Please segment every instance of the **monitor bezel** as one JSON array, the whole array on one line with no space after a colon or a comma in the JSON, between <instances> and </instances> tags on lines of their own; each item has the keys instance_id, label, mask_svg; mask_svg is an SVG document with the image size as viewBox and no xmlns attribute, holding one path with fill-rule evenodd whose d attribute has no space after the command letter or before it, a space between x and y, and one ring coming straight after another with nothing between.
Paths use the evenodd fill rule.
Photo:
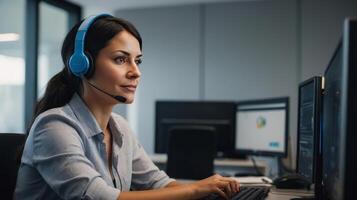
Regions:
<instances>
[{"instance_id":1,"label":"monitor bezel","mask_svg":"<svg viewBox=\"0 0 357 200\"><path fill-rule=\"evenodd\" d=\"M341 149L339 162L340 166L341 180L339 185L342 191L340 199L355 199L355 190L354 186L357 175L355 171L357 167L357 154L356 147L357 137L355 128L357 108L357 96L354 90L357 86L355 79L357 74L357 33L357 18L346 18L344 22L343 41L342 67L341 94L341 113L342 111L341 120L340 132L342 135L340 142Z\"/></svg>"},{"instance_id":2,"label":"monitor bezel","mask_svg":"<svg viewBox=\"0 0 357 200\"><path fill-rule=\"evenodd\" d=\"M344 43L343 45L343 38L340 38L338 44L333 53L324 72L324 86L325 90L323 94L322 101L323 101L322 106L322 113L321 118L322 124L324 124L324 108L326 91L327 87L328 79L326 79L326 75L331 69L332 64L336 58L340 50L341 52L342 50L341 55L342 57L344 53L343 50ZM321 144L322 148L321 150L322 154L322 158L321 162L322 166L321 171L321 185L322 183L321 190L321 194L322 198L326 198L327 193L326 192L326 182L327 182L324 177L325 166L324 165L325 160L324 160L326 156L324 156L325 152L325 143L324 138L327 136L325 135L323 126L321 128ZM341 60L341 68L344 68L343 63L343 57ZM343 78L342 71L341 74L341 81ZM342 90L342 86L341 84L341 88ZM342 103L342 98L341 101Z\"/></svg>"},{"instance_id":3,"label":"monitor bezel","mask_svg":"<svg viewBox=\"0 0 357 200\"><path fill-rule=\"evenodd\" d=\"M250 156L250 155L259 156L265 156L280 157L285 158L287 155L288 147L289 125L289 97L278 97L276 98L259 99L253 100L249 100L241 101L237 102L236 107L236 114L237 114L239 106L254 105L264 104L279 103L283 103L286 105L285 108L286 113L285 130L285 139L284 144L285 142L284 152L264 151L260 150L256 150L238 149L236 146L236 142L237 132L239 124L237 122L237 116L236 119L236 128L234 138L234 149L236 154Z\"/></svg>"}]
</instances>

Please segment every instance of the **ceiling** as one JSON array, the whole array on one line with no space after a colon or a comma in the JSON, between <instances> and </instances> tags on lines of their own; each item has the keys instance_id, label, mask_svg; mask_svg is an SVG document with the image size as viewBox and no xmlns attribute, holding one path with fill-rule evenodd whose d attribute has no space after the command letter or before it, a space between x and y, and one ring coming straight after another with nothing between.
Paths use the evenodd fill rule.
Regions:
<instances>
[{"instance_id":1,"label":"ceiling","mask_svg":"<svg viewBox=\"0 0 357 200\"><path fill-rule=\"evenodd\" d=\"M255 1L261 1L259 0L68 0L68 1L81 5L84 9L93 10L103 10L110 11L112 12L116 10L127 9L141 8L154 7L168 6L181 5L197 4L204 3L211 3L228 2L232 2Z\"/></svg>"}]
</instances>

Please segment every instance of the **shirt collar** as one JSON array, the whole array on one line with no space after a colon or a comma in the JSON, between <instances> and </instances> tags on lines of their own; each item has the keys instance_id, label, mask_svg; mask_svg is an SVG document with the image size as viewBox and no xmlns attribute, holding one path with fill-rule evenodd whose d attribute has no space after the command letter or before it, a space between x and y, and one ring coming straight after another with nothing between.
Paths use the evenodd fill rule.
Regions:
<instances>
[{"instance_id":1,"label":"shirt collar","mask_svg":"<svg viewBox=\"0 0 357 200\"><path fill-rule=\"evenodd\" d=\"M113 117L113 116L112 114L109 121L109 125L112 132L112 136L120 148L121 146L122 148L123 140L123 136L122 132L121 127L120 128L116 122L115 124L115 121Z\"/></svg>"},{"instance_id":2,"label":"shirt collar","mask_svg":"<svg viewBox=\"0 0 357 200\"><path fill-rule=\"evenodd\" d=\"M92 113L91 112L85 103L77 93L75 93L69 103L69 105L78 119L81 125L86 131L87 137L92 137L102 133L103 132Z\"/></svg>"}]
</instances>

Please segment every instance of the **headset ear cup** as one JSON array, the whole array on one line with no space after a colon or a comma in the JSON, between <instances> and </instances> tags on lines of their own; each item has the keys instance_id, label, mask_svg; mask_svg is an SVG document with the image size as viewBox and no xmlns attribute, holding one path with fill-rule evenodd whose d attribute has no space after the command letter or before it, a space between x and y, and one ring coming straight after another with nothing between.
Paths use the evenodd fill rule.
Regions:
<instances>
[{"instance_id":1,"label":"headset ear cup","mask_svg":"<svg viewBox=\"0 0 357 200\"><path fill-rule=\"evenodd\" d=\"M95 66L94 61L90 53L86 51L85 54L88 59L89 63L88 70L86 74L85 73L85 77L89 79L90 78L94 75L95 70Z\"/></svg>"},{"instance_id":2,"label":"headset ear cup","mask_svg":"<svg viewBox=\"0 0 357 200\"><path fill-rule=\"evenodd\" d=\"M76 76L81 77L87 73L89 68L90 62L86 55L82 53L78 52L80 53L75 53L70 57L68 65L71 72L73 74Z\"/></svg>"}]
</instances>

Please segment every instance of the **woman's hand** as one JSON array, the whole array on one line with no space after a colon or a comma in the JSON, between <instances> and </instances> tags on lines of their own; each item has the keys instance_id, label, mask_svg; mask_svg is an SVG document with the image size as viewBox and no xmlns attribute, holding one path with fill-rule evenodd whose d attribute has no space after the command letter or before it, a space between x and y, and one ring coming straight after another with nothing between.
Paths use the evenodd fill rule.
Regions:
<instances>
[{"instance_id":1,"label":"woman's hand","mask_svg":"<svg viewBox=\"0 0 357 200\"><path fill-rule=\"evenodd\" d=\"M166 199L175 200L186 200L199 199L207 196L213 193L215 193L221 196L226 199L230 197L235 193L239 191L239 182L231 178L223 177L217 174L205 179L189 184L180 184L176 182L170 184L163 188L159 189L138 191L121 192L117 200L168 200Z\"/></svg>"},{"instance_id":2,"label":"woman's hand","mask_svg":"<svg viewBox=\"0 0 357 200\"><path fill-rule=\"evenodd\" d=\"M194 198L196 199L204 197L209 195L210 194L215 193L221 196L226 199L228 199L234 194L239 191L239 182L233 178L223 177L217 174L202 180L196 182L189 185L193 188L194 194Z\"/></svg>"}]
</instances>

